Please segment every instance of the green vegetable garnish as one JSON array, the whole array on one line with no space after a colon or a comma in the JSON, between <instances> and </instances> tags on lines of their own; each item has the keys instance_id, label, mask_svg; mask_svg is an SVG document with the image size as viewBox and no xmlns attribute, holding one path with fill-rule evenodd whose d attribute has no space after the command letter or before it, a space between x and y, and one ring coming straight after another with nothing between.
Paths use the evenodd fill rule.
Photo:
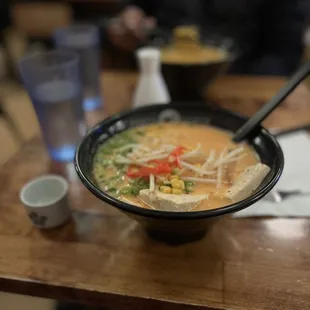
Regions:
<instances>
[{"instance_id":1,"label":"green vegetable garnish","mask_svg":"<svg viewBox=\"0 0 310 310\"><path fill-rule=\"evenodd\" d=\"M184 181L185 187L191 187L195 184L193 183L195 182L186 180Z\"/></svg>"},{"instance_id":2,"label":"green vegetable garnish","mask_svg":"<svg viewBox=\"0 0 310 310\"><path fill-rule=\"evenodd\" d=\"M185 190L184 188L185 193L191 193L193 190L194 182L192 181L185 180L184 182L185 186Z\"/></svg>"},{"instance_id":3,"label":"green vegetable garnish","mask_svg":"<svg viewBox=\"0 0 310 310\"><path fill-rule=\"evenodd\" d=\"M101 163L103 167L109 167L113 165L113 161L110 159L103 159Z\"/></svg>"},{"instance_id":4,"label":"green vegetable garnish","mask_svg":"<svg viewBox=\"0 0 310 310\"><path fill-rule=\"evenodd\" d=\"M102 153L106 155L112 155L115 149L119 148L127 144L129 144L136 143L135 132L134 130L130 130L125 132L117 134L110 139L99 148L98 151L99 154ZM125 154L130 151L130 149L123 152Z\"/></svg>"},{"instance_id":5,"label":"green vegetable garnish","mask_svg":"<svg viewBox=\"0 0 310 310\"><path fill-rule=\"evenodd\" d=\"M178 168L173 168L172 172L174 175L178 175L180 171L180 169Z\"/></svg>"},{"instance_id":6,"label":"green vegetable garnish","mask_svg":"<svg viewBox=\"0 0 310 310\"><path fill-rule=\"evenodd\" d=\"M107 181L113 181L118 180L121 178L119 176L115 175L116 176L112 176L107 179Z\"/></svg>"},{"instance_id":7,"label":"green vegetable garnish","mask_svg":"<svg viewBox=\"0 0 310 310\"><path fill-rule=\"evenodd\" d=\"M135 134L139 136L143 136L145 133L141 130L137 130L136 129Z\"/></svg>"},{"instance_id":8,"label":"green vegetable garnish","mask_svg":"<svg viewBox=\"0 0 310 310\"><path fill-rule=\"evenodd\" d=\"M125 186L127 187L124 187L118 192L122 195L131 195L131 187L129 186Z\"/></svg>"},{"instance_id":9,"label":"green vegetable garnish","mask_svg":"<svg viewBox=\"0 0 310 310\"><path fill-rule=\"evenodd\" d=\"M137 196L142 189L148 189L149 187L149 181L142 178L137 178L139 179L134 179L130 184L122 188L119 193L122 195L126 195Z\"/></svg>"},{"instance_id":10,"label":"green vegetable garnish","mask_svg":"<svg viewBox=\"0 0 310 310\"><path fill-rule=\"evenodd\" d=\"M110 187L106 190L110 193L112 192L115 193L117 192L117 188L113 187Z\"/></svg>"},{"instance_id":11,"label":"green vegetable garnish","mask_svg":"<svg viewBox=\"0 0 310 310\"><path fill-rule=\"evenodd\" d=\"M118 188L123 181L123 177L126 173L128 168L128 164L119 164L115 162L116 155L121 155L125 157L128 153L132 152L132 148L127 148L123 151L120 152L120 148L124 147L125 145L138 143L140 137L144 135L144 130L140 128L133 128L133 129L125 131L115 135L98 147L94 160L97 166L101 167L102 171L97 171L100 176L97 180L100 185L105 187L105 189L109 194L114 196L127 195L137 196L140 190L143 189L149 188L149 181L144 179L138 179L132 180L130 184L120 189ZM112 175L109 177L106 175Z\"/></svg>"}]
</instances>

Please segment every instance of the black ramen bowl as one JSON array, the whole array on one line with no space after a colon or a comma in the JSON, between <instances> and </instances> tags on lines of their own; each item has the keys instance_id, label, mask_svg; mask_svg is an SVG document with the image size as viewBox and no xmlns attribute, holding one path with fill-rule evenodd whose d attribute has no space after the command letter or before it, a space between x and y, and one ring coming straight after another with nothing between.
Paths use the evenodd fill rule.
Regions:
<instances>
[{"instance_id":1,"label":"black ramen bowl","mask_svg":"<svg viewBox=\"0 0 310 310\"><path fill-rule=\"evenodd\" d=\"M259 128L253 137L248 140L249 145L253 147L260 157L262 162L271 168L270 172L256 191L248 198L239 202L224 207L211 210L191 212L171 212L146 209L131 205L114 198L101 190L96 183L92 174L93 159L98 146L106 142L116 134L133 127L154 123L170 121L182 121L210 125L233 133L245 122L246 118L228 111L218 109L213 107L189 104L185 105L180 104L171 109L171 105L157 105L144 107L110 117L92 128L84 138L77 149L75 160L76 170L84 185L96 196L101 200L118 209L140 223L152 237L159 238L170 243L174 243L192 241L201 238L214 222L224 216L246 208L257 202L271 190L279 179L283 169L284 163L283 153L274 136L263 128Z\"/></svg>"}]
</instances>

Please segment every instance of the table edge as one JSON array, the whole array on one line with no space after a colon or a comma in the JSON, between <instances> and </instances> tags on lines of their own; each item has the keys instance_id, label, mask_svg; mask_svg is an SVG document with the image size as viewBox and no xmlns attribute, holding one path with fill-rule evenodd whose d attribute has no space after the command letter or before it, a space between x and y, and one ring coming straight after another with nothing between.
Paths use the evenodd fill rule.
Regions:
<instances>
[{"instance_id":1,"label":"table edge","mask_svg":"<svg viewBox=\"0 0 310 310\"><path fill-rule=\"evenodd\" d=\"M158 310L158 309L167 310L225 310L225 308L213 307L190 304L184 304L177 302L144 297L126 295L122 295L115 293L100 292L87 290L82 289L50 284L37 281L27 281L18 278L12 279L7 278L0 275L0 291L38 297L60 300L61 301L71 301L89 305L98 306L112 307L119 310L128 310L131 306L134 309L139 309Z\"/></svg>"}]
</instances>

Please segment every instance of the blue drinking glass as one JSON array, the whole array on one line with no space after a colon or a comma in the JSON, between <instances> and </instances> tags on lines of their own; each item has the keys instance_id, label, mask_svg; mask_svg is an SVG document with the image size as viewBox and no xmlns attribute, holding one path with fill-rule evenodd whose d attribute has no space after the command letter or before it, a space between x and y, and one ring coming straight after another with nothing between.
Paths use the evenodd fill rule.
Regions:
<instances>
[{"instance_id":1,"label":"blue drinking glass","mask_svg":"<svg viewBox=\"0 0 310 310\"><path fill-rule=\"evenodd\" d=\"M98 109L102 107L103 101L100 92L100 37L98 28L92 25L84 25L74 25L56 30L54 37L56 47L73 51L79 54L80 60L80 66L83 90L83 106L85 111L90 111Z\"/></svg>"},{"instance_id":2,"label":"blue drinking glass","mask_svg":"<svg viewBox=\"0 0 310 310\"><path fill-rule=\"evenodd\" d=\"M82 92L80 76L79 59L77 54L67 51L58 50L44 53L39 53L25 57L20 61L19 66L23 82L34 106L38 118L45 143L51 158L57 161L73 161L76 147L86 130L84 119L84 112L82 106Z\"/></svg>"}]
</instances>

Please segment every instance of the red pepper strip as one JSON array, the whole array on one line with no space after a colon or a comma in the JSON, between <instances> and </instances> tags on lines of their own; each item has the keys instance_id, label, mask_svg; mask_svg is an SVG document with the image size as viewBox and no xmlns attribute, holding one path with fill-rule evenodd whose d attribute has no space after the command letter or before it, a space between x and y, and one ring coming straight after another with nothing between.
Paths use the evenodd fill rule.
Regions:
<instances>
[{"instance_id":1,"label":"red pepper strip","mask_svg":"<svg viewBox=\"0 0 310 310\"><path fill-rule=\"evenodd\" d=\"M127 171L127 176L131 178L137 178L144 177L148 176L153 173L154 168L150 168L146 167L137 168L132 166L130 166Z\"/></svg>"},{"instance_id":2,"label":"red pepper strip","mask_svg":"<svg viewBox=\"0 0 310 310\"><path fill-rule=\"evenodd\" d=\"M167 159L157 160L153 160L149 162L156 165L154 166L156 167L142 167L138 168L133 166L128 167L127 176L131 178L147 177L152 174L156 175L165 174L169 174L172 172L172 168L175 167L179 167L180 165L179 160L179 156L183 154L185 150L185 148L181 146L174 148L174 150L168 155Z\"/></svg>"},{"instance_id":3,"label":"red pepper strip","mask_svg":"<svg viewBox=\"0 0 310 310\"><path fill-rule=\"evenodd\" d=\"M155 165L155 167L163 165L168 166L171 168L178 166L178 158L173 156L170 156L170 154L167 158L159 160L154 160L150 161L150 163Z\"/></svg>"},{"instance_id":4,"label":"red pepper strip","mask_svg":"<svg viewBox=\"0 0 310 310\"><path fill-rule=\"evenodd\" d=\"M169 161L171 165L178 167L180 167L180 163L179 156L180 156L184 153L185 149L184 147L180 146L178 146L171 152L168 158L168 162Z\"/></svg>"},{"instance_id":5,"label":"red pepper strip","mask_svg":"<svg viewBox=\"0 0 310 310\"><path fill-rule=\"evenodd\" d=\"M160 163L162 164L158 164L155 168L155 172L154 173L155 175L162 174L170 174L172 170L168 163Z\"/></svg>"},{"instance_id":6,"label":"red pepper strip","mask_svg":"<svg viewBox=\"0 0 310 310\"><path fill-rule=\"evenodd\" d=\"M185 148L181 146L179 146L175 148L170 154L170 156L174 156L177 157L183 154L185 150Z\"/></svg>"},{"instance_id":7,"label":"red pepper strip","mask_svg":"<svg viewBox=\"0 0 310 310\"><path fill-rule=\"evenodd\" d=\"M128 177L132 178L136 178L140 177L140 171L136 168L132 166L129 166L126 174L127 174Z\"/></svg>"},{"instance_id":8,"label":"red pepper strip","mask_svg":"<svg viewBox=\"0 0 310 310\"><path fill-rule=\"evenodd\" d=\"M161 163L156 166L157 167L152 168L148 167L142 167L138 169L138 168L130 166L128 169L127 174L128 177L132 178L147 177L151 175L152 174L156 175L165 174L170 174L171 172L171 168L168 164L164 163Z\"/></svg>"},{"instance_id":9,"label":"red pepper strip","mask_svg":"<svg viewBox=\"0 0 310 310\"><path fill-rule=\"evenodd\" d=\"M181 166L180 159L178 156L176 159L176 165L179 169Z\"/></svg>"},{"instance_id":10,"label":"red pepper strip","mask_svg":"<svg viewBox=\"0 0 310 310\"><path fill-rule=\"evenodd\" d=\"M163 163L165 163L173 167L179 167L180 165L179 160L179 156L183 154L185 150L185 148L181 146L177 147L170 153L166 159L158 160L154 160L149 162L157 165Z\"/></svg>"}]
</instances>

